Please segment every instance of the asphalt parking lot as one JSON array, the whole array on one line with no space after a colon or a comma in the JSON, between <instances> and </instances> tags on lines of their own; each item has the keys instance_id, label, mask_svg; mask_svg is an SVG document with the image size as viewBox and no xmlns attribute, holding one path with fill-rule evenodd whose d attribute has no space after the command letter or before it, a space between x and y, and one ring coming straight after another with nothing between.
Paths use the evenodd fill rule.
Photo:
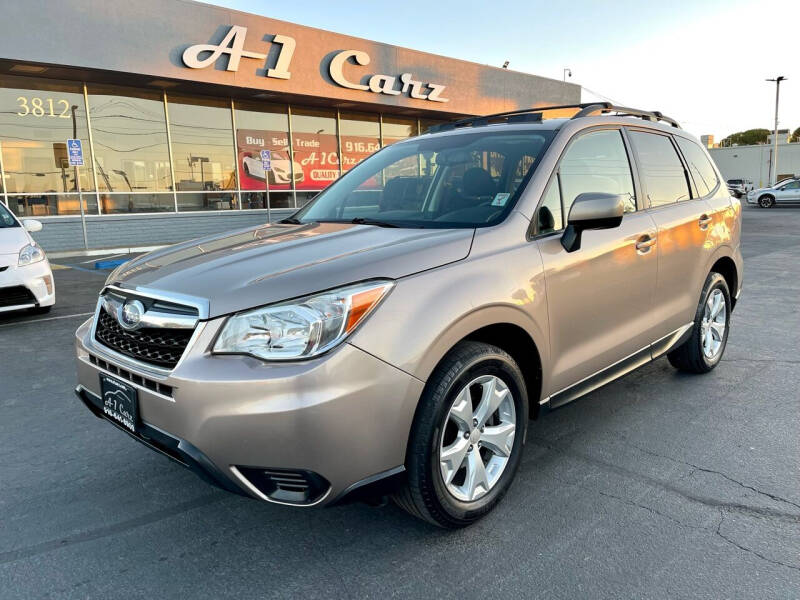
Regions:
<instances>
[{"instance_id":1,"label":"asphalt parking lot","mask_svg":"<svg viewBox=\"0 0 800 600\"><path fill-rule=\"evenodd\" d=\"M588 598L799 598L800 586L800 209L744 210L745 289L733 317L729 346L720 366L708 376L678 375L664 358L532 424L518 478L503 503L490 516L469 529L453 532L431 528L390 505L376 508L358 504L323 510L287 509L218 492L181 467L152 452L90 414L73 395L72 333L91 310L106 274L76 259L56 263L78 267L55 270L58 304L48 316L5 316L0 325L0 598L269 598L432 597L465 599L495 597Z\"/></svg>"}]
</instances>

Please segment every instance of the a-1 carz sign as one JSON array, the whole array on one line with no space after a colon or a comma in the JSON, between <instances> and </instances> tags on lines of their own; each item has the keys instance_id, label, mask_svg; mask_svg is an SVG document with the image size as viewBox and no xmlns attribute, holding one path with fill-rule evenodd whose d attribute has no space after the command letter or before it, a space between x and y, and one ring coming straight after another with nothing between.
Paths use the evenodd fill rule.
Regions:
<instances>
[{"instance_id":1,"label":"a-1 carz sign","mask_svg":"<svg viewBox=\"0 0 800 600\"><path fill-rule=\"evenodd\" d=\"M187 47L182 54L182 61L185 66L194 69L201 69L214 66L223 55L227 55L226 71L239 71L241 59L255 59L261 63L261 67L253 66L259 73L262 69L265 77L286 80L291 79L291 65L297 45L296 39L279 33L273 36L267 47L262 47L260 52L245 49L247 27L232 25L219 44L197 44ZM450 102L443 94L446 86L417 79L409 72L394 74L372 73L359 71L359 77L347 76L344 72L345 66L367 67L371 61L369 54L363 50L343 49L323 58L323 68L333 83L343 88L392 96L399 96L439 103Z\"/></svg>"}]
</instances>

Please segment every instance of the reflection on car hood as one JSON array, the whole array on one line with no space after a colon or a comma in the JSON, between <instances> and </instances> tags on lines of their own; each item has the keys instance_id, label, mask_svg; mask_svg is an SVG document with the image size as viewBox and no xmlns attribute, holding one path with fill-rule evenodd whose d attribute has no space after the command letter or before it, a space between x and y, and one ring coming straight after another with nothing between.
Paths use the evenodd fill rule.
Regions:
<instances>
[{"instance_id":1,"label":"reflection on car hood","mask_svg":"<svg viewBox=\"0 0 800 600\"><path fill-rule=\"evenodd\" d=\"M27 233L23 227L0 227L0 255L9 254L18 254L23 247L29 243L29 238Z\"/></svg>"},{"instance_id":2,"label":"reflection on car hood","mask_svg":"<svg viewBox=\"0 0 800 600\"><path fill-rule=\"evenodd\" d=\"M128 289L143 289L190 296L208 301L210 317L221 315L296 297L371 278L398 278L460 260L469 255L474 229L394 229L338 223L309 223L299 225L277 224L260 226L186 242L147 254L123 265L110 282Z\"/></svg>"}]
</instances>

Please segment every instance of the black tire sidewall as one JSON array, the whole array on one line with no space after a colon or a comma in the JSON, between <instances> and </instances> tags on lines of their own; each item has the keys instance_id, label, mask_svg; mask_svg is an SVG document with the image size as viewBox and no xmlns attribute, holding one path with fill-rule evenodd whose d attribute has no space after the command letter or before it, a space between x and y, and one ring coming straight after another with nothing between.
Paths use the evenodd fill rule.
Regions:
<instances>
[{"instance_id":1,"label":"black tire sidewall","mask_svg":"<svg viewBox=\"0 0 800 600\"><path fill-rule=\"evenodd\" d=\"M528 400L523 376L515 362L505 353L486 345L486 352L461 365L458 373L444 394L434 394L428 401L432 401L433 415L428 429L425 433L427 445L426 460L422 466L432 490L438 509L443 513L442 517L456 525L476 520L491 510L503 496L510 486L520 462L528 418ZM511 455L500 479L488 493L474 502L464 502L452 496L445 486L440 470L438 456L443 424L457 394L471 381L483 375L496 375L509 387L514 400L517 428Z\"/></svg>"},{"instance_id":2,"label":"black tire sidewall","mask_svg":"<svg viewBox=\"0 0 800 600\"><path fill-rule=\"evenodd\" d=\"M709 370L713 369L720 361L725 351L730 330L731 306L731 299L729 290L726 281L723 276L715 272L711 272L707 281L701 303L699 305L695 321L696 341L698 351L701 359ZM708 359L705 354L702 347L702 336L700 335L705 308L706 303L712 293L716 288L722 291L725 303L726 313L725 331L719 353L712 359Z\"/></svg>"}]
</instances>

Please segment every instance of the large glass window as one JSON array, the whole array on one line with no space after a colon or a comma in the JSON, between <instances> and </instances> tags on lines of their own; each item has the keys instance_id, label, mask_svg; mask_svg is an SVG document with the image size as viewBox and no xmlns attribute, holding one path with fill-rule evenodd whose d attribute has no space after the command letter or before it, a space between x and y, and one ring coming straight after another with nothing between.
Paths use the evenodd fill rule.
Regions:
<instances>
[{"instance_id":1,"label":"large glass window","mask_svg":"<svg viewBox=\"0 0 800 600\"><path fill-rule=\"evenodd\" d=\"M20 216L37 216L78 214L80 210L76 169L69 166L66 144L68 138L80 138L83 143L84 166L78 169L80 190L91 193L94 189L84 98L81 84L68 82L50 81L2 75L0 79L0 146L5 175L4 190L14 197L9 197L9 208ZM95 194L83 194L84 208L87 212L96 212Z\"/></svg>"},{"instance_id":2,"label":"large glass window","mask_svg":"<svg viewBox=\"0 0 800 600\"><path fill-rule=\"evenodd\" d=\"M637 131L630 131L630 135L638 160L640 176L652 208L674 203L691 198L686 174L682 163L671 141L669 136Z\"/></svg>"},{"instance_id":3,"label":"large glass window","mask_svg":"<svg viewBox=\"0 0 800 600\"><path fill-rule=\"evenodd\" d=\"M609 193L623 196L626 212L632 212L636 210L635 194L630 165L620 130L598 130L581 135L570 144L559 165L559 175L563 206L563 214L568 218L570 209L576 197L582 193Z\"/></svg>"},{"instance_id":4,"label":"large glass window","mask_svg":"<svg viewBox=\"0 0 800 600\"><path fill-rule=\"evenodd\" d=\"M296 181L304 176L300 164L292 164L288 128L288 115L286 106L242 101L235 101L235 115L237 150L237 164L240 186L243 192L242 197L243 209L267 208L267 181L269 186L269 206L275 208L293 207L294 203L291 191L293 177ZM271 159L270 170L265 171L261 158L261 150L269 150Z\"/></svg>"},{"instance_id":5,"label":"large glass window","mask_svg":"<svg viewBox=\"0 0 800 600\"><path fill-rule=\"evenodd\" d=\"M302 179L297 179L295 184L297 190L321 190L339 177L338 141L337 137L335 112L315 109L296 108L292 107L292 139L294 151L294 160L301 165L303 175Z\"/></svg>"},{"instance_id":6,"label":"large glass window","mask_svg":"<svg viewBox=\"0 0 800 600\"><path fill-rule=\"evenodd\" d=\"M702 197L707 195L713 191L717 186L718 180L715 170L705 152L695 143L686 139L676 136L676 140L682 152L687 163L699 195Z\"/></svg>"},{"instance_id":7,"label":"large glass window","mask_svg":"<svg viewBox=\"0 0 800 600\"><path fill-rule=\"evenodd\" d=\"M380 132L379 117L374 115L340 112L340 129L342 157L342 170L347 171L380 148Z\"/></svg>"},{"instance_id":8,"label":"large glass window","mask_svg":"<svg viewBox=\"0 0 800 600\"><path fill-rule=\"evenodd\" d=\"M124 88L92 85L88 87L89 107L101 209L103 213L160 212L174 210L167 132L162 94L148 91L140 91Z\"/></svg>"},{"instance_id":9,"label":"large glass window","mask_svg":"<svg viewBox=\"0 0 800 600\"><path fill-rule=\"evenodd\" d=\"M417 135L417 120L408 118L394 117L384 116L382 125L383 139L383 145L387 146L410 137Z\"/></svg>"},{"instance_id":10,"label":"large glass window","mask_svg":"<svg viewBox=\"0 0 800 600\"><path fill-rule=\"evenodd\" d=\"M235 195L224 191L237 189L235 170L235 153L233 139L230 100L197 98L169 95L167 99L173 159L179 211L228 209L236 207Z\"/></svg>"},{"instance_id":11,"label":"large glass window","mask_svg":"<svg viewBox=\"0 0 800 600\"><path fill-rule=\"evenodd\" d=\"M500 222L510 211L524 187L515 184L515 168L522 156L539 157L545 150L552 136L552 131L504 131L479 128L477 132L456 136L420 138L391 146L368 158L344 175L342 180L324 191L297 215L300 222L328 221L333 222L362 222L380 226L432 228L488 226ZM532 170L539 162L535 160L530 163ZM493 175L494 164L499 166Z\"/></svg>"}]
</instances>

